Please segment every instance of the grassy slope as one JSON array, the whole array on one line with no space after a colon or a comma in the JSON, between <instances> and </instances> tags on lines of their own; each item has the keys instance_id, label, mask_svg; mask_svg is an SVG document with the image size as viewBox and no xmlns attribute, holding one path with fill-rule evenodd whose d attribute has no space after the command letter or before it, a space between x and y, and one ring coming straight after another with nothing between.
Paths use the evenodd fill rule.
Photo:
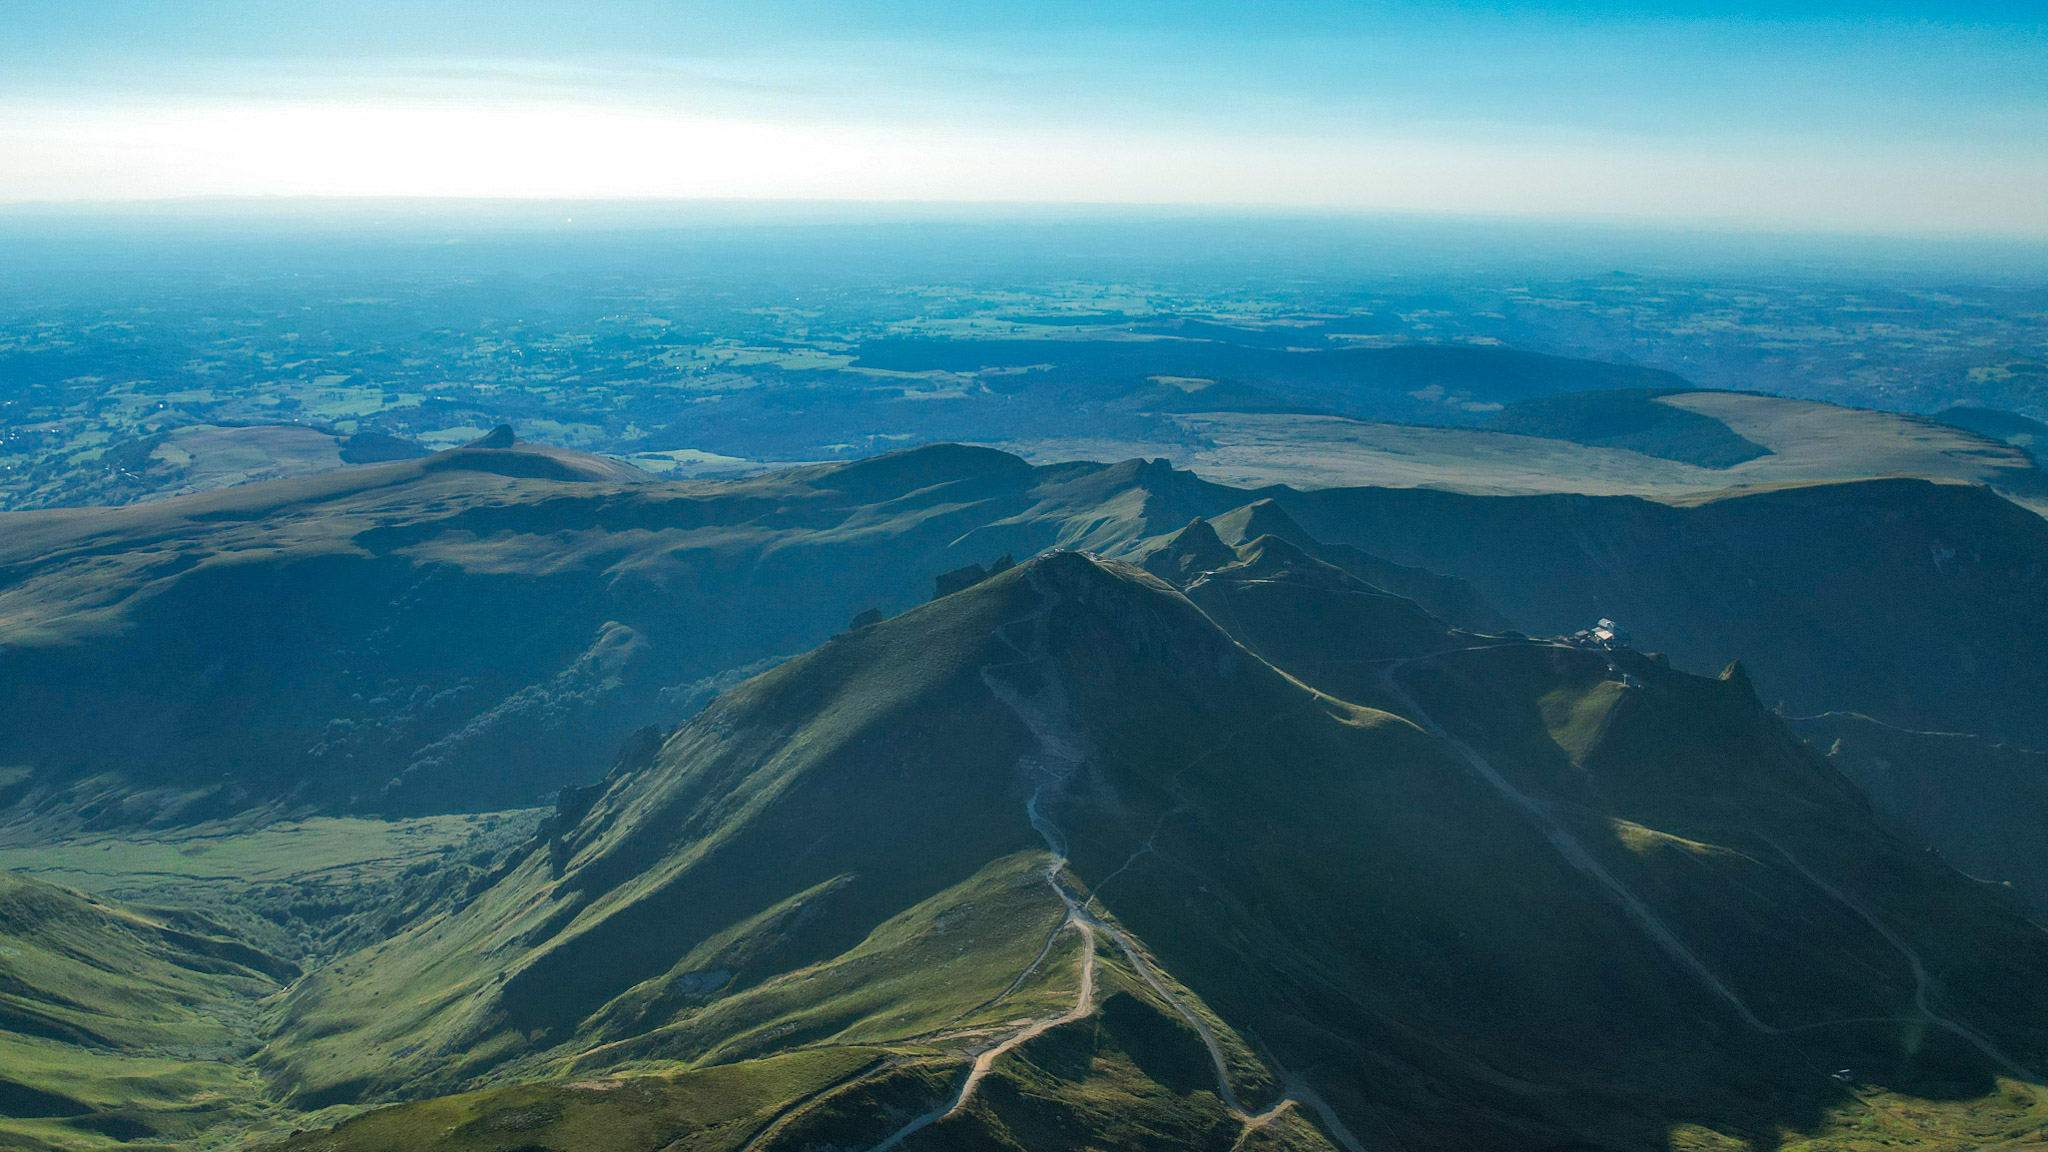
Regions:
<instances>
[{"instance_id":1,"label":"grassy slope","mask_svg":"<svg viewBox=\"0 0 2048 1152\"><path fill-rule=\"evenodd\" d=\"M751 942L767 953L766 970L725 969L752 981L838 955L894 915L971 878L989 863L1034 842L1005 776L957 776L949 767L971 742L976 753L1014 759L1024 744L968 666L931 656L967 644L978 650L1010 604L985 594L976 613L923 611L844 637L734 691L671 742L660 763L634 786L607 794L556 851L565 872L555 879L550 858L536 857L459 917L429 925L362 960L370 979L318 974L294 993L278 1058L315 1098L340 1086L394 1085L428 1073L445 1080L466 1072L442 1046L461 1043L472 1066L528 1045L517 1037L533 1030L567 1030L621 993L652 980L635 998L654 1001L693 972L686 959L700 948L712 969ZM382 1007L372 1036L343 1031L383 989L405 996L403 1011ZM796 915L762 917L739 942L713 938L794 900ZM542 943L495 956L484 945L516 936ZM392 1054L424 1040L428 1045L409 1058Z\"/></svg>"},{"instance_id":2,"label":"grassy slope","mask_svg":"<svg viewBox=\"0 0 2048 1152\"><path fill-rule=\"evenodd\" d=\"M1377 670L1386 660L1414 656L1454 644L1448 628L1411 599L1387 593L1308 551L1328 552L1310 540L1306 549L1278 535L1264 534L1229 548L1209 522L1198 519L1179 532L1147 543L1141 564L1179 589L1246 649L1312 687L1356 703L1385 707L1389 700L1377 687ZM1242 538L1243 526L1286 519L1277 509L1249 518L1242 508L1217 519Z\"/></svg>"},{"instance_id":3,"label":"grassy slope","mask_svg":"<svg viewBox=\"0 0 2048 1152\"><path fill-rule=\"evenodd\" d=\"M1374 588L1276 536L1265 535L1239 546L1236 562L1190 583L1184 592L1212 618L1223 623L1239 641L1276 666L1298 673L1313 668L1312 683L1322 687L1324 678L1356 680L1360 667L1444 647L1452 642L1445 625L1422 610L1414 601ZM1341 651L1331 652L1331 638L1341 638Z\"/></svg>"},{"instance_id":4,"label":"grassy slope","mask_svg":"<svg viewBox=\"0 0 2048 1152\"><path fill-rule=\"evenodd\" d=\"M217 1129L240 1127L274 1112L257 1080L239 1060L256 1044L255 1003L294 973L289 967L226 937L217 927L195 916L109 903L11 873L0 872L0 1141L26 1147L90 1147L120 1141L200 1146Z\"/></svg>"},{"instance_id":5,"label":"grassy slope","mask_svg":"<svg viewBox=\"0 0 2048 1152\"><path fill-rule=\"evenodd\" d=\"M1566 814L1583 840L1654 902L1668 899L1667 917L1692 926L1683 934L1766 1021L1793 1028L1826 1020L1913 1015L1911 973L1896 949L1846 905L1804 878L1780 848L1848 890L1917 947L1946 985L1945 996L2018 1053L2048 1051L2043 992L2030 972L2048 956L2048 937L1997 890L1965 879L1878 829L1851 786L1757 705L1744 677L1702 683L1637 656L1515 645L1452 654L1411 665L1402 678L1440 721L1487 753L1510 779ZM1673 730L1708 737L1675 743Z\"/></svg>"},{"instance_id":6,"label":"grassy slope","mask_svg":"<svg viewBox=\"0 0 2048 1152\"><path fill-rule=\"evenodd\" d=\"M2048 754L1964 734L1903 730L1854 714L1832 713L1791 722L1869 797L1878 816L1903 836L1935 849L1960 870L1990 880L2011 883L2039 917L2048 918L2048 849L2039 833L2048 822Z\"/></svg>"},{"instance_id":7,"label":"grassy slope","mask_svg":"<svg viewBox=\"0 0 2048 1152\"><path fill-rule=\"evenodd\" d=\"M28 819L0 828L0 868L126 901L193 909L224 925L238 938L303 964L355 949L451 903L478 886L530 836L542 813L528 810L395 821L343 818L266 821L259 816L180 828L91 832L53 830L47 821Z\"/></svg>"},{"instance_id":8,"label":"grassy slope","mask_svg":"<svg viewBox=\"0 0 2048 1152\"><path fill-rule=\"evenodd\" d=\"M873 1065L883 1054L852 1048L802 1052L669 1075L519 1085L438 1098L415 1105L372 1112L328 1130L318 1130L289 1139L277 1147L296 1152L422 1152L430 1148L456 1152L644 1152L671 1147L678 1152L728 1152L740 1148L790 1106Z\"/></svg>"},{"instance_id":9,"label":"grassy slope","mask_svg":"<svg viewBox=\"0 0 2048 1152\"><path fill-rule=\"evenodd\" d=\"M1761 846L1759 827L1870 903L1939 973L1938 1007L1971 1021L2027 1061L2048 1052L2033 1005L2048 991L2048 941L2037 927L1873 827L1844 786L1734 682L1702 681L1641 663L1632 689L1597 655L1511 642L1419 661L1401 679L1454 729L1490 732L1486 747L1526 786L1564 804L1572 828L1762 1014L1792 1028L1846 1017L1899 1022L1814 1028L1789 1038L1747 1027L1551 846L1543 833L1428 734L1384 712L1318 696L1234 646L1191 604L1141 572L1062 554L832 644L745 687L671 741L657 767L615 786L556 850L560 878L541 856L467 910L309 980L290 1000L269 1062L313 1104L354 1092L430 1089L455 1079L578 1075L848 1046L896 1052L887 1072L853 1079L778 1125L770 1146L874 1140L945 1092L959 1032L1003 1028L1006 1004L976 1008L1029 966L1057 912L1048 888L1034 887L1025 805L1033 744L994 706L980 670L1031 702L1034 732L1087 755L1038 806L1070 843L1073 878L1219 1039L1236 1091L1249 1102L1273 1099L1281 1067L1309 1079L1357 1131L1410 1147L1551 1147L1563 1140L1655 1148L1682 1129L1765 1146L1787 1131L1836 1138L1866 1125L1895 1138L1905 1108L1935 1129L2034 1130L2043 1101L1925 1022L1906 1019L1912 985L1896 952L1851 911ZM1062 1125L1103 1123L1135 1145L1203 1146L1218 1092L1172 1030L1179 1013L1116 950L1098 942L1098 1011L1006 1056L972 1107L918 1134L912 1146L1044 1146ZM1057 967L1021 989L1019 1017L1059 1002ZM1055 593L1041 660L1019 660L1032 611ZM1116 992L1133 997L1135 1038L1114 1034ZM1007 620L1016 650L989 636Z\"/></svg>"},{"instance_id":10,"label":"grassy slope","mask_svg":"<svg viewBox=\"0 0 2048 1152\"><path fill-rule=\"evenodd\" d=\"M1715 967L1744 974L1737 986L1793 1028L1832 1019L1895 1015L1897 1024L1826 1026L1792 1042L1756 1037L1767 1050L1746 1054L1779 1083L1751 1085L1753 1110L1733 1109L1709 1126L1769 1143L1786 1120L1764 1121L1772 1108L1815 1109L1798 1127L1837 1129L1845 1147L1908 1135L1931 1146L1963 1147L1985 1137L2035 1133L2043 1118L2039 1091L1996 1079L1997 1068L1961 1073L1976 1059L1966 1047L1913 1018L1905 963L1883 939L1766 848L1753 824L1818 860L1918 947L1943 982L1936 998L2023 1052L2041 1052L2039 968L2046 953L2042 933L2005 902L1877 832L1841 783L1759 709L1745 689L1710 687L1635 657L1634 672L1651 687L1628 688L1603 656L1512 644L1452 654L1441 661L1478 670L1438 696L1469 710L1498 694L1497 706L1470 721L1532 790L1582 812L1583 835L1656 902ZM1734 1072L1673 1057L1673 1066L1694 1069L1662 1082L1610 1068L1605 1075L1636 1081L1623 1095L1678 1112L1708 1081ZM1825 1106L1808 1069L1833 1060L1856 1065L1861 1078L1856 1103ZM1531 1082L1600 1082L1601 1054L1556 1052L1559 1064ZM1536 997L1516 995L1483 1006L1491 1026L1505 1007L1524 1012ZM1429 972L1433 982L1458 969L1462 943ZM1904 1096L1941 1098L1943 1106L1899 1105ZM1497 1048L1487 1064L1497 1072L1513 1066ZM1627 984L1609 975L1595 983L1609 992ZM1303 619L1305 628L1327 628L1326 618ZM1621 1045L1641 1058L1644 1039ZM1431 1036L1456 1034L1440 1023ZM1494 992L1498 973L1480 984ZM1560 1032L1535 1029L1558 1043ZM1609 1121L1627 1123L1622 1108Z\"/></svg>"}]
</instances>

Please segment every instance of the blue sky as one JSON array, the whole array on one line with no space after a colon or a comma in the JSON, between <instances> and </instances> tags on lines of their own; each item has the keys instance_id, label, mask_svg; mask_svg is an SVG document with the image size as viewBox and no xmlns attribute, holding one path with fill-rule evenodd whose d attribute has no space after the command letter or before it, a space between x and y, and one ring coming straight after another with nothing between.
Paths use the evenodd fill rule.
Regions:
<instances>
[{"instance_id":1,"label":"blue sky","mask_svg":"<svg viewBox=\"0 0 2048 1152\"><path fill-rule=\"evenodd\" d=\"M194 0L12 0L0 9L0 201L261 195L777 198L1158 203L1653 221L1822 231L2048 236L2048 28L2038 4L1629 5L1590 3L938 3L629 0L605 4Z\"/></svg>"}]
</instances>

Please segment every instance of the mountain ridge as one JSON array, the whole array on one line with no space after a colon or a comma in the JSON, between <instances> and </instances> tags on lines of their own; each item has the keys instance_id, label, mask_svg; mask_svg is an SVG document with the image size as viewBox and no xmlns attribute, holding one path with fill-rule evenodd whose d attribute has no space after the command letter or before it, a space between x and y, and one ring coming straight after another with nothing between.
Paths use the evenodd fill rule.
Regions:
<instances>
[{"instance_id":1,"label":"mountain ridge","mask_svg":"<svg viewBox=\"0 0 2048 1152\"><path fill-rule=\"evenodd\" d=\"M1978 730L2026 745L2042 743L2033 688L2048 684L2037 590L2048 562L2048 527L1984 490L1898 480L1746 494L1682 508L1629 498L1480 497L1416 490L1241 491L1208 483L1159 461L1033 466L993 449L943 446L729 482L560 481L394 463L123 508L5 514L0 533L0 694L34 722L0 733L0 758L33 771L0 791L0 801L86 811L99 823L185 823L258 807L403 813L522 804L601 775L618 743L646 724L673 725L733 674L814 646L864 611L898 612L927 598L930 574L1061 547L1136 558L1195 518L1211 519L1232 546L1249 533L1275 535L1468 631L1566 634L1609 616L1694 670L1745 659L1767 692L1796 711L1855 709L1906 726ZM1880 525L1881 580L1849 562ZM465 450L496 460L515 448Z\"/></svg>"},{"instance_id":2,"label":"mountain ridge","mask_svg":"<svg viewBox=\"0 0 2048 1152\"><path fill-rule=\"evenodd\" d=\"M2048 998L2048 938L2006 904L1890 840L1840 777L1763 709L1741 674L1701 681L1635 655L1492 637L1386 663L1387 710L1315 690L1241 646L1195 603L1139 567L1058 551L829 644L729 693L668 742L653 766L619 778L564 837L566 866L554 880L541 852L466 910L363 958L365 972L303 982L265 1061L310 1102L558 1075L615 1075L658 1060L702 1068L852 1044L895 1054L814 1099L760 1146L917 1147L1024 1139L1015 1078L1045 1075L1119 993L1194 1041L1213 1071L1157 1098L1148 1124L1207 1125L1197 1145L1229 1146L1291 1098L1314 1139L1345 1147L1553 1146L1559 1138L1635 1144L1680 1116L1748 1132L1742 1109L1791 1109L1800 1127L1826 1123L1798 1101L1841 1088L1804 1061L1849 1063L1891 1087L1949 1076L1971 1101L2048 1048L2027 1012L1985 1015L1986 996ZM1137 1121L1091 1096L1080 1064L1035 1105L1106 1132ZM956 1058L920 1038L967 1024L982 1037ZM362 1017L376 989L408 989L404 1014ZM1921 976L1923 952L1945 966L1939 1003ZM1652 1086L1650 1050L1688 1070ZM1918 1019L1930 1041L1859 1020ZM1388 952L1365 925L1395 930L1404 947ZM1021 1018L1001 1001L1020 991L1035 1008ZM1335 568L1331 600L1355 594Z\"/></svg>"}]
</instances>

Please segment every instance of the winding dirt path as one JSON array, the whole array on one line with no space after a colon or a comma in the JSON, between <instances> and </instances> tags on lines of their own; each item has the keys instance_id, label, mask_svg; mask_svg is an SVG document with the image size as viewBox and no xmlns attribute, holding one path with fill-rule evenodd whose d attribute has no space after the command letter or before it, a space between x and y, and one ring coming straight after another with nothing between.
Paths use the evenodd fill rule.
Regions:
<instances>
[{"instance_id":1,"label":"winding dirt path","mask_svg":"<svg viewBox=\"0 0 2048 1152\"><path fill-rule=\"evenodd\" d=\"M1067 729L1056 677L1037 696L1025 696L993 674L999 669L1033 664L1048 658L1046 639L1050 614L1064 599L1058 591L1047 586L1035 568L1025 574L1041 601L1033 612L998 626L993 635L1017 654L1018 660L985 664L980 673L992 693L1016 714L1038 743L1038 753L1020 765L1041 778L1026 801L1026 816L1053 856L1043 875L1068 912L1033 962L1002 995L1015 990L1046 957L1058 935L1071 926L1084 934L1084 956L1081 985L1073 1008L1060 1015L1034 1021L976 1057L958 1089L946 1103L905 1123L869 1152L888 1152L919 1131L963 1109L998 1058L1052 1029L1081 1020L1092 1013L1099 934L1114 943L1134 972L1198 1034L1210 1058L1221 1103L1242 1128L1232 1149L1241 1148L1251 1134L1297 1106L1308 1106L1347 1152L1365 1151L1324 1100L1290 1077L1287 1094L1263 1111L1253 1114L1243 1106L1231 1082L1227 1057L1211 1025L1169 988L1158 971L1122 930L1093 914L1059 880L1069 857L1065 832L1044 811L1041 802L1048 789L1064 784L1086 759L1082 742ZM1032 628L1029 643L1020 645L1009 632L1026 623ZM1149 839L1124 865L1151 850Z\"/></svg>"},{"instance_id":2,"label":"winding dirt path","mask_svg":"<svg viewBox=\"0 0 2048 1152\"><path fill-rule=\"evenodd\" d=\"M1924 1020L1948 1031L1975 1047L1985 1056L2016 1077L2032 1081L2035 1075L1997 1048L1988 1038L1962 1022L1941 1015L1934 1011L1929 998L1931 981L1920 955L1861 902L1816 874L1785 847L1752 826L1751 831L1777 852L1811 884L1855 913L1905 958L1916 983L1915 1005Z\"/></svg>"},{"instance_id":3,"label":"winding dirt path","mask_svg":"<svg viewBox=\"0 0 2048 1152\"><path fill-rule=\"evenodd\" d=\"M1052 855L1043 878L1067 910L1037 956L996 1000L1013 993L1046 960L1059 936L1071 929L1083 934L1082 975L1075 1002L1067 1012L1033 1021L973 1058L959 1087L944 1104L905 1123L870 1152L889 1152L915 1133L963 1109L999 1058L1053 1029L1082 1020L1093 1013L1099 941L1105 937L1156 996L1195 1030L1210 1058L1219 1101L1241 1127L1232 1149L1241 1149L1253 1133L1295 1109L1307 1109L1346 1152L1364 1152L1364 1147L1327 1102L1296 1076L1284 1075L1285 1094L1261 1112L1248 1111L1234 1089L1227 1054L1210 1023L1168 986L1164 977L1123 930L1092 912L1094 897L1079 903L1061 879L1069 858L1066 834L1043 809L1048 791L1066 783L1085 760L1084 744L1068 728L1056 678L1034 696L1026 696L994 674L1000 669L1030 665L1046 659L1049 618L1064 598L1032 569L1025 574L1041 600L1032 612L995 628L994 636L1018 655L1017 659L984 665L980 673L992 693L1016 714L1037 742L1037 753L1019 765L1040 778L1026 801L1026 816ZM1781 1028L1765 1022L1713 971L1541 801L1515 787L1483 754L1449 733L1394 679L1398 670L1427 656L1390 662L1380 673L1383 689L1422 728L1443 741L1490 786L1530 820L1568 864L1594 879L1662 951L1758 1032L1776 1037L1844 1021ZM1815 874L1781 845L1756 832L1810 883L1857 914L1907 960L1916 982L1915 1003L1923 1019L1962 1038L2012 1075L2032 1080L2033 1075L1970 1026L1935 1013L1930 1000L1931 981L1918 954L1861 903ZM1105 884L1152 850L1158 829L1104 880ZM1028 642L1020 644L1010 633L1024 624L1031 628ZM1161 815L1161 826L1178 808Z\"/></svg>"},{"instance_id":4,"label":"winding dirt path","mask_svg":"<svg viewBox=\"0 0 2048 1152\"><path fill-rule=\"evenodd\" d=\"M1039 954L996 1000L1017 989L1050 953L1058 936L1071 927L1084 936L1082 976L1074 1006L1065 1013L1033 1021L975 1057L959 1087L945 1103L906 1122L870 1152L888 1152L917 1132L964 1108L997 1059L1056 1027L1081 1020L1093 1012L1097 953L1094 918L1084 916L1058 877L1067 862L1067 842L1063 831L1040 811L1040 799L1046 789L1065 781L1082 761L1081 750L1058 730L1057 718L1048 714L1058 703L1023 696L993 674L999 669L1033 664L1045 657L1047 624L1052 611L1063 599L1057 590L1046 587L1034 569L1025 573L1041 601L1031 613L997 626L992 635L1019 655L1017 660L985 664L979 672L992 693L1017 715L1038 742L1038 754L1021 765L1041 778L1026 801L1026 817L1044 841L1052 857L1042 875L1067 912L1049 936ZM1019 645L1009 634L1012 629L1027 624L1032 628L1028 645Z\"/></svg>"},{"instance_id":5,"label":"winding dirt path","mask_svg":"<svg viewBox=\"0 0 2048 1152\"><path fill-rule=\"evenodd\" d=\"M1175 992L1126 933L1092 912L1094 897L1078 903L1061 879L1069 855L1066 834L1042 809L1047 790L1065 783L1086 758L1081 741L1068 731L1056 678L1036 696L1025 696L993 674L999 669L1034 664L1047 658L1048 619L1063 598L1032 570L1026 574L1041 601L1033 612L999 626L994 633L1019 658L985 665L980 672L992 693L1015 713L1038 743L1038 754L1021 765L1041 778L1026 801L1026 816L1052 855L1043 877L1068 911L1037 956L997 1000L1012 993L1042 964L1059 936L1071 928L1084 934L1082 977L1074 1006L1062 1014L1033 1021L975 1057L956 1092L944 1104L905 1123L870 1152L889 1152L918 1131L963 1109L999 1058L1051 1030L1093 1014L1099 938L1107 938L1149 988L1196 1032L1209 1056L1220 1102L1241 1127L1232 1149L1241 1149L1254 1132L1296 1108L1306 1108L1347 1152L1365 1151L1327 1102L1296 1076L1284 1076L1285 1094L1262 1112L1249 1112L1234 1090L1226 1052L1211 1025ZM1427 656L1390 662L1380 673L1383 689L1421 727L1444 742L1502 797L1530 820L1568 864L1594 879L1659 948L1759 1033L1779 1037L1840 1021L1781 1028L1765 1022L1713 971L1541 801L1515 787L1482 753L1447 732L1395 678L1397 671ZM2031 1080L2033 1075L1970 1026L1935 1013L1930 1000L1931 981L1919 954L1861 903L1817 875L1783 846L1756 832L1810 883L1857 914L1905 958L1916 981L1915 1003L1923 1019L1960 1037L2013 1075ZM1106 880L1105 884L1152 850L1157 828ZM1023 624L1032 628L1028 642L1020 645L1010 632ZM1178 808L1161 815L1161 826Z\"/></svg>"},{"instance_id":6,"label":"winding dirt path","mask_svg":"<svg viewBox=\"0 0 2048 1152\"><path fill-rule=\"evenodd\" d=\"M875 1146L872 1152L885 1152L920 1130L952 1114L965 1105L998 1058L1054 1028L1078 1021L1093 1013L1093 1003L1096 954L1092 926L1084 921L1069 921L1077 926L1086 939L1082 975L1075 1006L1066 1013L1036 1021L976 1057L953 1097L938 1107L907 1122L883 1142Z\"/></svg>"}]
</instances>

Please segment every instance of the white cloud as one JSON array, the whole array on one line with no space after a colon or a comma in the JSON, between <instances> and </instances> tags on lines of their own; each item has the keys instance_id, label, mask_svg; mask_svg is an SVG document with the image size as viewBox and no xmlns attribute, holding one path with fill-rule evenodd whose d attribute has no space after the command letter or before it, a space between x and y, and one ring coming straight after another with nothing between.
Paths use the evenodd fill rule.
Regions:
<instances>
[{"instance_id":1,"label":"white cloud","mask_svg":"<svg viewBox=\"0 0 2048 1152\"><path fill-rule=\"evenodd\" d=\"M1030 129L1001 122L899 126L561 100L361 99L258 99L0 108L0 200L137 199L212 195L1029 201L1222 205L1625 218L1871 232L1954 232L2048 236L2048 158L2027 150L1908 143L1866 147L1734 138L1664 142L1615 134L1336 131L1258 136L1240 129Z\"/></svg>"}]
</instances>

